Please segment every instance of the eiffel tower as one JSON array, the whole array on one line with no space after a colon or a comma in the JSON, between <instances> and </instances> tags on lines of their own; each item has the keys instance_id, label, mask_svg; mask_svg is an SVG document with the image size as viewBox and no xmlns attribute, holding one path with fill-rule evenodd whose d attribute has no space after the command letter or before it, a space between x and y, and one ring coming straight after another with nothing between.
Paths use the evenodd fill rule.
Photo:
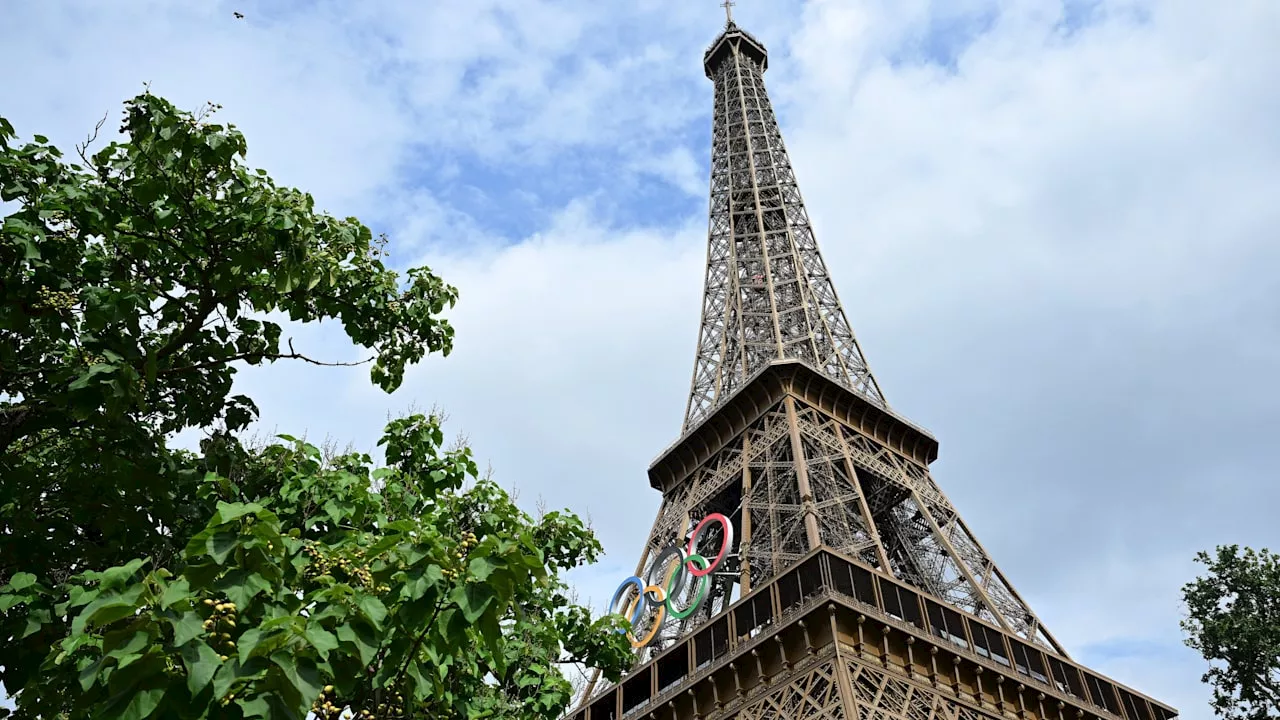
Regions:
<instances>
[{"instance_id":1,"label":"eiffel tower","mask_svg":"<svg viewBox=\"0 0 1280 720\"><path fill-rule=\"evenodd\" d=\"M727 25L703 56L704 67L715 88L708 253L702 314L691 391L681 436L648 469L651 484L664 498L634 576L620 586L613 608L631 618L638 662L617 685L592 679L570 720L826 718L832 720L1171 720L1178 711L1075 663L1001 572L930 475L938 441L890 408L851 329L817 245L763 80L769 57L763 44L735 24L726 1Z\"/></svg>"}]
</instances>

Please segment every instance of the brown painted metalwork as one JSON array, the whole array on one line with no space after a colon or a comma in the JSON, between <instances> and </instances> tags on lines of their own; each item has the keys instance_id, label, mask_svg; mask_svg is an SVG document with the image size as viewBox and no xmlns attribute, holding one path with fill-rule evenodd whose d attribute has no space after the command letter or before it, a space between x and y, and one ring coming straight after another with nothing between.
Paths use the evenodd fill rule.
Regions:
<instances>
[{"instance_id":1,"label":"brown painted metalwork","mask_svg":"<svg viewBox=\"0 0 1280 720\"><path fill-rule=\"evenodd\" d=\"M707 598L690 617L665 624L620 684L588 682L573 720L622 720L626 718L857 718L861 720L978 720L1002 716L1028 720L1171 720L1177 711L1075 664L1011 585L932 478L929 466L937 457L937 440L889 408L851 329L818 250L765 88L766 49L730 19L703 59L715 87L710 224L704 302L691 391L682 436L650 465L649 479L664 498L636 569L643 578L666 546L685 541L698 520L722 512L738 529L735 549L713 578Z\"/></svg>"},{"instance_id":2,"label":"brown painted metalwork","mask_svg":"<svg viewBox=\"0 0 1280 720\"><path fill-rule=\"evenodd\" d=\"M870 568L859 559L821 546L635 667L621 683L600 689L571 716L571 720L622 720L626 718L815 718L874 717L886 720L983 720L1000 716L1028 720L1173 720L1175 709L1091 671L1046 648L1029 643L882 572Z\"/></svg>"}]
</instances>

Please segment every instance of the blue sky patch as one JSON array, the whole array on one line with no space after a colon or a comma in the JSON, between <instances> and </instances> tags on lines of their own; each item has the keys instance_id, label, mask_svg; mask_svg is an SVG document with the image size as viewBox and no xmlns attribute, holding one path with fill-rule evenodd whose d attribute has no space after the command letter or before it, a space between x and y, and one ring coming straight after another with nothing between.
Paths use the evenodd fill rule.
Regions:
<instances>
[{"instance_id":1,"label":"blue sky patch","mask_svg":"<svg viewBox=\"0 0 1280 720\"><path fill-rule=\"evenodd\" d=\"M925 25L896 51L889 55L889 62L894 67L916 64L932 64L952 72L957 72L959 57L979 38L993 27L999 16L998 9L991 7L977 13L950 16L942 15L930 16Z\"/></svg>"}]
</instances>

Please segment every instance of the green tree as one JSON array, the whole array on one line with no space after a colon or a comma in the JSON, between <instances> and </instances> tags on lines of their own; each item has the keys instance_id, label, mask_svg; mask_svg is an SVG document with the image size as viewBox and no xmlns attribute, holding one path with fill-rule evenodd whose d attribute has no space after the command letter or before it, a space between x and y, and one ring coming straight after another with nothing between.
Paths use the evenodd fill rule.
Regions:
<instances>
[{"instance_id":1,"label":"green tree","mask_svg":"<svg viewBox=\"0 0 1280 720\"><path fill-rule=\"evenodd\" d=\"M163 450L165 436L182 429L220 424L230 433L245 427L258 412L251 399L229 393L237 361L253 365L284 359L318 362L281 343L281 326L263 317L286 315L299 322L337 319L355 344L373 350L372 380L388 392L399 385L405 366L432 352L449 353L454 331L439 315L457 294L426 268L409 270L407 283L382 264L380 247L363 224L316 213L310 195L276 185L262 172L245 167L246 141L238 131L177 110L164 100L146 93L127 103L121 130L127 138L71 165L42 137L18 147L11 124L0 118L0 199L18 206L0 225L0 477L4 483L0 509L0 581L36 555L54 579L118 564L124 552L164 557L181 550L184 530L209 515L188 513L192 493Z\"/></svg>"},{"instance_id":2,"label":"green tree","mask_svg":"<svg viewBox=\"0 0 1280 720\"><path fill-rule=\"evenodd\" d=\"M557 512L534 521L489 481L477 478L469 449L443 450L437 418L416 416L390 423L385 433L386 467L374 469L369 456L345 455L323 463L316 449L298 441L247 451L235 437L258 413L250 398L229 393L237 363L322 362L296 351L270 316L303 322L337 319L355 345L370 350L371 380L388 392L399 386L405 367L432 352L449 353L454 332L441 315L457 293L426 268L409 269L405 279L382 264L382 242L354 217L342 221L315 211L311 198L244 166L245 140L238 130L177 109L146 93L126 103L122 140L69 164L45 138L19 145L12 125L0 117L0 200L17 205L0 227L0 681L16 696L19 717L115 718L302 717L313 705L325 713L348 706L368 717L554 717L568 701L568 687L555 664L579 659L616 677L629 658L613 619L596 620L568 600L559 573L596 557L600 546L575 517ZM209 433L198 454L169 449L165 438L188 427Z\"/></svg>"},{"instance_id":3,"label":"green tree","mask_svg":"<svg viewBox=\"0 0 1280 720\"><path fill-rule=\"evenodd\" d=\"M228 441L207 448L207 459L227 473L207 472L199 482L200 493L217 508L203 529L189 539L175 571L141 558L107 570L81 573L57 589L26 573L18 573L0 592L0 608L17 613L37 635L65 616L70 623L27 677L18 704L27 717L121 718L302 717L309 710L328 720L349 711L363 718L557 718L571 701L571 686L558 667L577 660L603 666L614 680L632 657L615 616L593 621L586 609L571 604L559 573L596 559L601 546L575 516L552 512L534 521L491 481L478 478L469 449L441 450L442 433L436 417L413 416L390 423L382 440L390 465L374 470L368 455L348 454L325 463L316 447L294 440L251 453Z\"/></svg>"},{"instance_id":4,"label":"green tree","mask_svg":"<svg viewBox=\"0 0 1280 720\"><path fill-rule=\"evenodd\" d=\"M1272 720L1280 717L1280 556L1265 549L1257 551L1232 545L1217 547L1214 557L1202 551L1195 559L1207 567L1208 573L1183 586L1183 594L1190 616L1182 623L1188 646L1199 651L1212 666L1201 679L1213 688L1212 706L1219 715L1230 720Z\"/></svg>"}]
</instances>

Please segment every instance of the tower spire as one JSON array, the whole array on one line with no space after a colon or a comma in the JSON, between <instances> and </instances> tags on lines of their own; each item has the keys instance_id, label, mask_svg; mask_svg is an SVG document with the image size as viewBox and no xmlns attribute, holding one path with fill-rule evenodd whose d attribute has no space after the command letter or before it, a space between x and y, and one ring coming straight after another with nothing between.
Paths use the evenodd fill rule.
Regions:
<instances>
[{"instance_id":1,"label":"tower spire","mask_svg":"<svg viewBox=\"0 0 1280 720\"><path fill-rule=\"evenodd\" d=\"M731 22L704 56L704 70L715 86L708 253L701 326L684 429L689 430L741 387L755 373L775 361L798 360L883 408L886 402L853 333L818 248L779 128L762 80L769 58L763 44ZM727 13L732 3L724 0Z\"/></svg>"},{"instance_id":2,"label":"tower spire","mask_svg":"<svg viewBox=\"0 0 1280 720\"><path fill-rule=\"evenodd\" d=\"M736 4L730 0L724 0L721 6L725 9L726 17L726 27L732 26L734 23L732 13L732 7Z\"/></svg>"}]
</instances>

